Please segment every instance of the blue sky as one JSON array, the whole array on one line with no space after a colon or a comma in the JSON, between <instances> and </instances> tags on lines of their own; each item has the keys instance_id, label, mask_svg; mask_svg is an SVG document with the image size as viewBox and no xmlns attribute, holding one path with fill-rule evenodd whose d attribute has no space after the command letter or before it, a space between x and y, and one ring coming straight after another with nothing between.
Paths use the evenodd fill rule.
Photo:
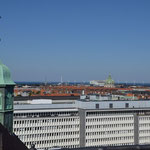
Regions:
<instances>
[{"instance_id":1,"label":"blue sky","mask_svg":"<svg viewBox=\"0 0 150 150\"><path fill-rule=\"evenodd\" d=\"M106 79L106 78L110 72L113 78L116 82L150 82L150 18L150 0L0 0L0 14L2 17L0 20L0 35L1 39L0 46L0 60L9 67L12 73L12 78L16 81L44 81L46 77L48 81L60 81L60 76L62 75L64 81L87 81L95 79L100 80Z\"/></svg>"}]
</instances>

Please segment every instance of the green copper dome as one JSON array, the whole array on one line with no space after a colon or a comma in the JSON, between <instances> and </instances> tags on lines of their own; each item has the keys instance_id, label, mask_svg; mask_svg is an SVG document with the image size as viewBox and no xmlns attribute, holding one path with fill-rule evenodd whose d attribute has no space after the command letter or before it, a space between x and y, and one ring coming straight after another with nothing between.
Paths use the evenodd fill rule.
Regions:
<instances>
[{"instance_id":1,"label":"green copper dome","mask_svg":"<svg viewBox=\"0 0 150 150\"><path fill-rule=\"evenodd\" d=\"M106 79L106 84L114 84L114 79L113 81L111 75L109 75L107 81Z\"/></svg>"},{"instance_id":2,"label":"green copper dome","mask_svg":"<svg viewBox=\"0 0 150 150\"><path fill-rule=\"evenodd\" d=\"M6 66L0 62L0 85L15 85L15 83L11 80L11 76L10 71L7 66Z\"/></svg>"}]
</instances>

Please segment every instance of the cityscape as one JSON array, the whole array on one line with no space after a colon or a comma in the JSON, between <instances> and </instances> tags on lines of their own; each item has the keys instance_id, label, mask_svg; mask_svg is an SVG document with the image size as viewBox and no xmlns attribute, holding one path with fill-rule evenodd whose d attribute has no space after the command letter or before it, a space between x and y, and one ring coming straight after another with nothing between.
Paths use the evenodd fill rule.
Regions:
<instances>
[{"instance_id":1,"label":"cityscape","mask_svg":"<svg viewBox=\"0 0 150 150\"><path fill-rule=\"evenodd\" d=\"M121 1L117 0L80 0L67 0L21 1L15 0L11 2L7 0L0 1L0 102L0 150L104 150L150 150L150 75L149 64L150 46L149 42L150 38L150 8L150 1L146 0L125 0Z\"/></svg>"}]
</instances>

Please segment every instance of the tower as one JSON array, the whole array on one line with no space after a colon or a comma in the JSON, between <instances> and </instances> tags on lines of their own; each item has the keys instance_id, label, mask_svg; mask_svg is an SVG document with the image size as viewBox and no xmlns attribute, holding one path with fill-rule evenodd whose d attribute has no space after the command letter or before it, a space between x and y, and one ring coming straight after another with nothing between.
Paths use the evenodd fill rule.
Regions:
<instances>
[{"instance_id":1,"label":"tower","mask_svg":"<svg viewBox=\"0 0 150 150\"><path fill-rule=\"evenodd\" d=\"M114 81L111 76L110 73L108 77L105 81L105 87L110 87L108 88L113 87L114 87Z\"/></svg>"},{"instance_id":2,"label":"tower","mask_svg":"<svg viewBox=\"0 0 150 150\"><path fill-rule=\"evenodd\" d=\"M14 92L14 88L15 84L11 79L10 71L9 71L8 67L3 64L0 61L0 123L7 128L7 129L11 134L13 131L13 106Z\"/></svg>"}]
</instances>

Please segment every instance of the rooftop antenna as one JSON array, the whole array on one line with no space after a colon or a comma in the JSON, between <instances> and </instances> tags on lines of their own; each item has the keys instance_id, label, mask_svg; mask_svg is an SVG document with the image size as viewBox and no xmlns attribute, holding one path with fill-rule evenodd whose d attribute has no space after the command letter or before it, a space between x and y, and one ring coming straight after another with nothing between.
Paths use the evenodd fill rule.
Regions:
<instances>
[{"instance_id":1,"label":"rooftop antenna","mask_svg":"<svg viewBox=\"0 0 150 150\"><path fill-rule=\"evenodd\" d=\"M61 85L63 83L62 74L61 76Z\"/></svg>"},{"instance_id":2,"label":"rooftop antenna","mask_svg":"<svg viewBox=\"0 0 150 150\"><path fill-rule=\"evenodd\" d=\"M47 84L47 79L45 75L45 83L44 81L46 87Z\"/></svg>"}]
</instances>

